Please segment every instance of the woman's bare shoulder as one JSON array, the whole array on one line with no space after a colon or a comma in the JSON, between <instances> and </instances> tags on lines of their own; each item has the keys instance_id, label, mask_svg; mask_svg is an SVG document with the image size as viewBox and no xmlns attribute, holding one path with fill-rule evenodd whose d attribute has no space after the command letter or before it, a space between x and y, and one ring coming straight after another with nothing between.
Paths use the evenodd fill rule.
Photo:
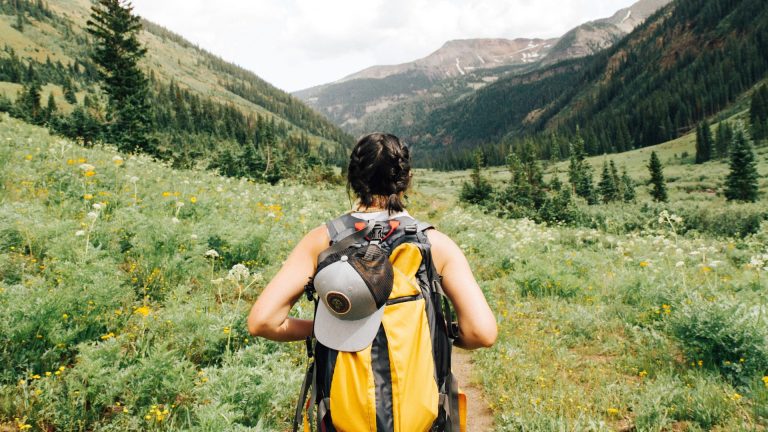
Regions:
<instances>
[{"instance_id":1,"label":"woman's bare shoulder","mask_svg":"<svg viewBox=\"0 0 768 432\"><path fill-rule=\"evenodd\" d=\"M457 244L447 235L435 229L431 229L426 231L427 236L431 245L431 251L435 266L439 273L443 273L444 266L449 262L458 257L463 257L461 250Z\"/></svg>"}]
</instances>

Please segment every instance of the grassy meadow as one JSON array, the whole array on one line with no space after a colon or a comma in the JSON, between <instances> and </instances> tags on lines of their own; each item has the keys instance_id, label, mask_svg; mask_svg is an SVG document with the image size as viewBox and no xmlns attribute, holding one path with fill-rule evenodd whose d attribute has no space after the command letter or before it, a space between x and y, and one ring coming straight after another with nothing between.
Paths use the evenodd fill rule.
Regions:
<instances>
[{"instance_id":1,"label":"grassy meadow","mask_svg":"<svg viewBox=\"0 0 768 432\"><path fill-rule=\"evenodd\" d=\"M193 170L175 170L145 157L123 156L110 147L85 148L4 116L0 120L0 341L0 430L125 431L155 430L258 431L287 430L305 364L303 343L279 344L247 336L244 320L250 305L303 233L350 207L342 186L264 185ZM688 216L678 210L694 206L720 214L761 212L761 205L726 205L718 194L682 187L691 184L718 184L722 162L695 167L682 163L667 165L672 204L642 208L648 196L640 186L638 205L599 207L604 215L643 220L634 230L539 225L527 220L504 220L456 205L457 190L467 174L418 171L408 210L450 235L465 252L500 324L500 337L495 347L473 353L474 379L481 385L495 415L495 431L565 431L766 430L768 426L768 223L763 221L747 235L727 236L684 227ZM307 316L312 306L302 299L294 313ZM648 175L632 165L628 171L638 182ZM766 174L766 153L762 149L759 172ZM619 166L637 153L615 156ZM682 149L661 156L665 163ZM503 181L504 173L496 172L495 182ZM742 223L737 216L726 223ZM668 145L690 146L690 141Z\"/></svg>"}]
</instances>

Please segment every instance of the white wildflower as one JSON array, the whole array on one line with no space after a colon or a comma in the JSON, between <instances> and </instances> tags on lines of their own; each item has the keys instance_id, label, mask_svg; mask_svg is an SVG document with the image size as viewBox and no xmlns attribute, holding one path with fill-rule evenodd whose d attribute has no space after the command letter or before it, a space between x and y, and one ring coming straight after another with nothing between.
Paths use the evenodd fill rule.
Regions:
<instances>
[{"instance_id":1,"label":"white wildflower","mask_svg":"<svg viewBox=\"0 0 768 432\"><path fill-rule=\"evenodd\" d=\"M226 280L222 278L218 278L216 279L211 280L211 284L212 283L215 285L219 285L221 284Z\"/></svg>"},{"instance_id":2,"label":"white wildflower","mask_svg":"<svg viewBox=\"0 0 768 432\"><path fill-rule=\"evenodd\" d=\"M76 230L75 236L81 236L85 235L85 231L83 230L78 230L77 232Z\"/></svg>"},{"instance_id":3,"label":"white wildflower","mask_svg":"<svg viewBox=\"0 0 768 432\"><path fill-rule=\"evenodd\" d=\"M246 280L250 277L250 271L245 265L241 264L236 264L228 271L227 279L238 282Z\"/></svg>"},{"instance_id":4,"label":"white wildflower","mask_svg":"<svg viewBox=\"0 0 768 432\"><path fill-rule=\"evenodd\" d=\"M176 207L180 208L184 206L185 205L184 202L180 201L177 201L175 205L176 205Z\"/></svg>"},{"instance_id":5,"label":"white wildflower","mask_svg":"<svg viewBox=\"0 0 768 432\"><path fill-rule=\"evenodd\" d=\"M95 169L95 166L91 164L85 163L84 163L80 165L79 164L79 168L84 171L91 171Z\"/></svg>"},{"instance_id":6,"label":"white wildflower","mask_svg":"<svg viewBox=\"0 0 768 432\"><path fill-rule=\"evenodd\" d=\"M87 212L87 217L92 220L94 220L98 218L98 213L93 211L88 213Z\"/></svg>"},{"instance_id":7,"label":"white wildflower","mask_svg":"<svg viewBox=\"0 0 768 432\"><path fill-rule=\"evenodd\" d=\"M100 203L94 203L92 206L93 209L98 210L102 209L102 204Z\"/></svg>"},{"instance_id":8,"label":"white wildflower","mask_svg":"<svg viewBox=\"0 0 768 432\"><path fill-rule=\"evenodd\" d=\"M129 179L130 182L135 183L140 179L136 176L130 176Z\"/></svg>"},{"instance_id":9,"label":"white wildflower","mask_svg":"<svg viewBox=\"0 0 768 432\"><path fill-rule=\"evenodd\" d=\"M118 155L114 155L112 159L113 162L119 164L123 162L124 161L122 157Z\"/></svg>"},{"instance_id":10,"label":"white wildflower","mask_svg":"<svg viewBox=\"0 0 768 432\"><path fill-rule=\"evenodd\" d=\"M204 255L207 258L212 258L214 259L219 258L219 254L215 249L211 249L207 251L206 251Z\"/></svg>"},{"instance_id":11,"label":"white wildflower","mask_svg":"<svg viewBox=\"0 0 768 432\"><path fill-rule=\"evenodd\" d=\"M194 240L198 239L198 235L193 233L193 234L190 235L190 238Z\"/></svg>"},{"instance_id":12,"label":"white wildflower","mask_svg":"<svg viewBox=\"0 0 768 432\"><path fill-rule=\"evenodd\" d=\"M176 224L177 224L181 221L176 217L172 217L171 221Z\"/></svg>"},{"instance_id":13,"label":"white wildflower","mask_svg":"<svg viewBox=\"0 0 768 432\"><path fill-rule=\"evenodd\" d=\"M682 261L678 261L675 265L675 267L679 268L684 266L686 264Z\"/></svg>"}]
</instances>

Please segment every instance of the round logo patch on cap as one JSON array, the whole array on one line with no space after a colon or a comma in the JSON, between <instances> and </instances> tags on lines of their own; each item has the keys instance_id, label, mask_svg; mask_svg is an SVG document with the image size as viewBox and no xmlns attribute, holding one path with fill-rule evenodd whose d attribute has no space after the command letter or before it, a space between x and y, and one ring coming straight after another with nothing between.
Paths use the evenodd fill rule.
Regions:
<instances>
[{"instance_id":1,"label":"round logo patch on cap","mask_svg":"<svg viewBox=\"0 0 768 432\"><path fill-rule=\"evenodd\" d=\"M351 304L349 298L342 293L335 291L331 291L326 294L326 303L331 310L335 313L341 315L348 313L351 308Z\"/></svg>"}]
</instances>

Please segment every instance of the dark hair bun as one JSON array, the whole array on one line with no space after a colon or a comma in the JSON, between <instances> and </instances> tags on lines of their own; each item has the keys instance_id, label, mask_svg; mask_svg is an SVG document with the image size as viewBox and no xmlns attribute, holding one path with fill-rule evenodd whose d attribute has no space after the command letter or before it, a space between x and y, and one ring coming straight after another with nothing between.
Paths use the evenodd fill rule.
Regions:
<instances>
[{"instance_id":1,"label":"dark hair bun","mask_svg":"<svg viewBox=\"0 0 768 432\"><path fill-rule=\"evenodd\" d=\"M404 207L400 194L406 191L410 182L410 159L409 150L394 134L372 133L363 137L358 141L351 154L348 170L348 184L358 197L362 205L369 207L373 205L375 196L380 196L386 198L386 208L391 212L403 211Z\"/></svg>"}]
</instances>

